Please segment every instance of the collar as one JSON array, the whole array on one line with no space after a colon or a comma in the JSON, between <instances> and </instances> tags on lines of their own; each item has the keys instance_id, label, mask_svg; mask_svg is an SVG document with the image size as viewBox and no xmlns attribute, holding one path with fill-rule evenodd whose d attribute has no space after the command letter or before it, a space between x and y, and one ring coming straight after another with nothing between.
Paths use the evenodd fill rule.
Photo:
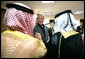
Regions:
<instances>
[{"instance_id":1,"label":"collar","mask_svg":"<svg viewBox=\"0 0 85 59\"><path fill-rule=\"evenodd\" d=\"M67 32L62 32L62 34L64 37L65 38L66 38L72 35L78 34L79 33L74 30Z\"/></svg>"},{"instance_id":2,"label":"collar","mask_svg":"<svg viewBox=\"0 0 85 59\"><path fill-rule=\"evenodd\" d=\"M41 26L40 25L39 23L36 24L40 26L40 27L45 27L44 26L44 24L42 24L42 26Z\"/></svg>"}]
</instances>

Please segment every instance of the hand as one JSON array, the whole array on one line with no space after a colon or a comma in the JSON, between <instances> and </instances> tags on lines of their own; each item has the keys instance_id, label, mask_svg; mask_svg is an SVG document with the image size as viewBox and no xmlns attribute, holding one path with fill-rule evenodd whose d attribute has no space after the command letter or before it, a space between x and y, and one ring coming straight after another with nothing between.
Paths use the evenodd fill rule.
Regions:
<instances>
[{"instance_id":1,"label":"hand","mask_svg":"<svg viewBox=\"0 0 85 59\"><path fill-rule=\"evenodd\" d=\"M35 36L37 39L41 39L41 34L40 33L36 33Z\"/></svg>"}]
</instances>

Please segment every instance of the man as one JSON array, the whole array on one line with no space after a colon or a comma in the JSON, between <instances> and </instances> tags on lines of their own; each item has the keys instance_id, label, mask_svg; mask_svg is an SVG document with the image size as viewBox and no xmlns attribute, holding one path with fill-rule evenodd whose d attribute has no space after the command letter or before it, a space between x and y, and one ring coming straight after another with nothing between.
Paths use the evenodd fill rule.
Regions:
<instances>
[{"instance_id":1,"label":"man","mask_svg":"<svg viewBox=\"0 0 85 59\"><path fill-rule=\"evenodd\" d=\"M4 19L4 23L7 28L7 30L2 33L1 34L1 58L41 58L46 54L47 50L43 42L43 41L37 39L31 36L33 36L33 30L34 24L33 26L34 18L34 14L33 10L24 4L22 3L10 3L6 4L6 6L7 8Z\"/></svg>"},{"instance_id":2,"label":"man","mask_svg":"<svg viewBox=\"0 0 85 59\"><path fill-rule=\"evenodd\" d=\"M38 14L37 17L37 21L35 26L33 30L34 37L39 38L37 39L42 39L46 46L47 46L47 44L49 40L48 28L43 24L44 19L44 15L42 14Z\"/></svg>"},{"instance_id":3,"label":"man","mask_svg":"<svg viewBox=\"0 0 85 59\"><path fill-rule=\"evenodd\" d=\"M52 38L52 44L56 45L57 50L56 48L57 53L56 51L57 55L55 55L59 57L57 58L83 58L83 54L84 50L83 52L83 46L82 39L80 33L76 32L75 28L76 30L76 25L73 25L77 23L76 22L75 17L74 17L72 12L70 11L72 10L66 10L61 12L57 14L56 15L54 21L55 21L54 32L54 34Z\"/></svg>"}]
</instances>

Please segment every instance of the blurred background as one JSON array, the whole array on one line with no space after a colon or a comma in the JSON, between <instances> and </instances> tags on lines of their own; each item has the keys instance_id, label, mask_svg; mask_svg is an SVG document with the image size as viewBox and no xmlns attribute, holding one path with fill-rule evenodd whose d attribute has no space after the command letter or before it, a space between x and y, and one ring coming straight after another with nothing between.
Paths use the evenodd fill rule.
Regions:
<instances>
[{"instance_id":1,"label":"blurred background","mask_svg":"<svg viewBox=\"0 0 85 59\"><path fill-rule=\"evenodd\" d=\"M80 24L81 19L83 23L84 21L84 1L48 1L50 2L46 1L1 1L1 33L6 30L6 26L5 28L3 21L4 19L4 15L7 8L6 9L6 4L9 3L16 3L17 2L22 3L28 6L34 11L36 17L37 12L38 13L44 13L45 17L45 19L44 24L48 24L47 26L50 27L49 24L48 23L52 22L51 23L52 28L54 24L55 23L53 23L55 15L60 12L68 9L72 10L72 11L77 23L78 23L79 26Z\"/></svg>"}]
</instances>

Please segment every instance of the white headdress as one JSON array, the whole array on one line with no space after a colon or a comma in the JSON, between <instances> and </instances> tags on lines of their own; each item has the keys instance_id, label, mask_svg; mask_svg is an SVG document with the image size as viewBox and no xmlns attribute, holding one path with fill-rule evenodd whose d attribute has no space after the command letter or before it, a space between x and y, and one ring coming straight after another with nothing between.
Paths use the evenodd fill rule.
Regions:
<instances>
[{"instance_id":1,"label":"white headdress","mask_svg":"<svg viewBox=\"0 0 85 59\"><path fill-rule=\"evenodd\" d=\"M74 16L72 14L71 10L66 10L62 12L57 14L55 17L55 21L54 19L55 23L54 28L54 33L59 32L67 32L75 29L76 25L76 22Z\"/></svg>"}]
</instances>

